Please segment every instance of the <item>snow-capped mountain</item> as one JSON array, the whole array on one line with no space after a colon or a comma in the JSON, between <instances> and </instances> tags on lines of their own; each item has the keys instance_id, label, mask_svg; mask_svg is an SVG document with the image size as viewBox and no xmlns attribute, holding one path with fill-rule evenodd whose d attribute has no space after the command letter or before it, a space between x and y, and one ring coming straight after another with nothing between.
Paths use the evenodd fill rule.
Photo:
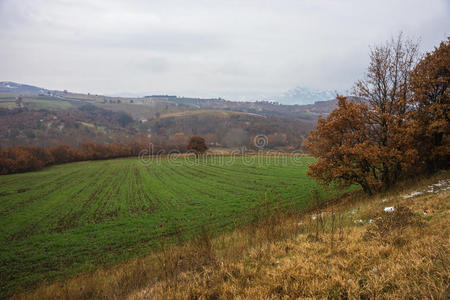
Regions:
<instances>
[{"instance_id":1,"label":"snow-capped mountain","mask_svg":"<svg viewBox=\"0 0 450 300\"><path fill-rule=\"evenodd\" d=\"M286 104L298 104L302 105L307 104L312 104L318 101L330 100L336 98L336 92L325 90L316 90L310 89L303 87L296 87L296 88L289 90L284 94L277 99L279 103Z\"/></svg>"}]
</instances>

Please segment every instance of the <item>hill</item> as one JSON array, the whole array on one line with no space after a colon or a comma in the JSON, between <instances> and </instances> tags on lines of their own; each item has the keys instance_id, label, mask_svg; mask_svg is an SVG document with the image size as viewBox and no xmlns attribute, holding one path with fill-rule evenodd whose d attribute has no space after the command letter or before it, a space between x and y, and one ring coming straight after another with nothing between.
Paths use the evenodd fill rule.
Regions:
<instances>
[{"instance_id":1,"label":"hill","mask_svg":"<svg viewBox=\"0 0 450 300\"><path fill-rule=\"evenodd\" d=\"M0 144L4 147L11 147L25 145L34 145L46 147L62 144L67 144L73 146L78 146L81 142L88 141L95 141L99 143L124 142L132 142L139 133L132 126L133 120L129 115L123 112L115 112L102 109L93 105L85 105L78 108L70 108L61 110L47 109L13 108L15 109L0 108Z\"/></svg>"},{"instance_id":2,"label":"hill","mask_svg":"<svg viewBox=\"0 0 450 300\"><path fill-rule=\"evenodd\" d=\"M267 116L251 113L217 110L195 110L175 113L162 114L158 117L149 120L139 125L139 130L151 133L154 141L158 144L162 144L166 141L176 144L187 144L188 137L194 135L199 135L204 137L211 146L232 148L239 147L254 148L254 136L265 135L267 142L264 146L267 149L285 148L299 149L303 140L313 127L313 123L293 118L274 116Z\"/></svg>"},{"instance_id":3,"label":"hill","mask_svg":"<svg viewBox=\"0 0 450 300\"><path fill-rule=\"evenodd\" d=\"M287 116L307 120L315 120L319 114L328 114L331 110L335 108L335 101L333 93L327 92L308 93L308 102L312 102L312 104L300 105L285 105L277 102L263 101L244 101L242 102L230 101L220 98L212 98L208 99L183 97L164 95L157 95L142 97L111 97L102 95L84 94L62 91L54 91L38 87L10 82L0 82L0 107L6 100L13 101L20 96L28 97L29 101L24 101L26 106L26 102L32 102L29 96L44 96L50 97L54 102L68 102L75 106L80 102L89 103L97 105L103 105L109 109L114 109L114 106L120 106L122 110L133 109L130 104L134 104L145 110L150 107L155 111L168 110L193 110L200 109L227 110L268 115ZM304 89L296 89L294 95L303 91L302 96L305 92ZM41 98L34 97L34 100L45 100ZM132 116L143 117L142 114L134 115Z\"/></svg>"},{"instance_id":4,"label":"hill","mask_svg":"<svg viewBox=\"0 0 450 300\"><path fill-rule=\"evenodd\" d=\"M82 142L110 143L115 142L127 142L137 135L150 136L153 141L178 149L180 145L186 145L190 135L203 135L211 147L252 147L253 139L256 135L266 135L269 143L264 146L271 149L300 149L303 139L313 127L318 115L329 113L336 105L336 100L324 101L308 105L283 105L271 102L235 102L222 99L203 99L161 95L157 95L140 98L112 97L52 90L10 82L0 82L0 88L0 146L5 147L26 145L51 146L63 143L76 146ZM116 121L131 118L132 120L125 124Z\"/></svg>"},{"instance_id":5,"label":"hill","mask_svg":"<svg viewBox=\"0 0 450 300\"><path fill-rule=\"evenodd\" d=\"M356 192L314 207L302 212L293 211L289 214L274 214L266 216L243 228L213 238L207 231L201 231L193 241L177 246L165 246L161 251L116 267L102 269L62 282L42 286L33 292L20 295L16 298L80 299L97 298L120 299L169 299L224 298L258 299L265 298L382 298L402 299L411 297L445 299L448 294L450 254L449 231L449 212L450 183L447 171L429 178L402 184L387 193L369 197Z\"/></svg>"},{"instance_id":6,"label":"hill","mask_svg":"<svg viewBox=\"0 0 450 300\"><path fill-rule=\"evenodd\" d=\"M42 88L30 85L22 84L13 82L5 81L4 82L0 82L0 93L7 93L28 94L32 94L36 95L41 94L46 94L50 92L49 90Z\"/></svg>"}]
</instances>

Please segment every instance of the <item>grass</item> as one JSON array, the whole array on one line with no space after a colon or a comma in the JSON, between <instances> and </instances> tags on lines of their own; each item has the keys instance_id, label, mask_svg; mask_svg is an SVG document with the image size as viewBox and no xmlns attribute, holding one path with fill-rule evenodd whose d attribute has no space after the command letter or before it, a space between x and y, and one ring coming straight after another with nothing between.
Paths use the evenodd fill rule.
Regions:
<instances>
[{"instance_id":1,"label":"grass","mask_svg":"<svg viewBox=\"0 0 450 300\"><path fill-rule=\"evenodd\" d=\"M47 97L34 97L32 98L24 97L23 101L25 106L28 107L36 109L64 109L73 108L73 106L70 102L51 97L45 98Z\"/></svg>"},{"instance_id":2,"label":"grass","mask_svg":"<svg viewBox=\"0 0 450 300\"><path fill-rule=\"evenodd\" d=\"M29 108L38 109L66 109L71 108L74 106L68 101L61 100L50 96L22 96L23 100L23 105ZM0 108L17 108L16 100L17 94L0 93Z\"/></svg>"},{"instance_id":3,"label":"grass","mask_svg":"<svg viewBox=\"0 0 450 300\"><path fill-rule=\"evenodd\" d=\"M135 158L103 161L74 163L52 167L39 172L0 176L0 295L7 296L15 292L33 287L43 280L52 281L95 270L100 266L107 267L150 253L155 249L161 249L163 240L168 242L185 241L196 235L204 225L216 233L224 232L253 221L255 212L276 206L279 211L301 210L309 207L317 189L323 200L330 199L342 192L332 190L326 191L319 188L314 181L306 177L305 171L312 158L287 156L283 157L226 157L221 161L212 161L205 158L198 161L191 158L153 159L143 162Z\"/></svg>"},{"instance_id":4,"label":"grass","mask_svg":"<svg viewBox=\"0 0 450 300\"><path fill-rule=\"evenodd\" d=\"M295 214L273 214L237 230L213 238L207 230L200 231L192 241L182 245L166 247L149 255L112 268L102 268L93 272L80 275L70 280L42 286L30 293L14 295L16 299L90 299L94 298L115 299L278 299L319 298L340 299L448 299L450 279L450 241L449 237L450 223L449 211L450 207L449 172L443 172L430 178L402 184L387 193L370 197L357 192ZM414 197L403 197L413 191L428 189L429 185L443 179L447 181L447 189L431 193L424 193ZM383 212L385 206L395 206L394 214Z\"/></svg>"},{"instance_id":5,"label":"grass","mask_svg":"<svg viewBox=\"0 0 450 300\"><path fill-rule=\"evenodd\" d=\"M6 98L7 99L1 98L0 99L0 108L16 108L17 106L16 102L14 98L10 99Z\"/></svg>"}]
</instances>

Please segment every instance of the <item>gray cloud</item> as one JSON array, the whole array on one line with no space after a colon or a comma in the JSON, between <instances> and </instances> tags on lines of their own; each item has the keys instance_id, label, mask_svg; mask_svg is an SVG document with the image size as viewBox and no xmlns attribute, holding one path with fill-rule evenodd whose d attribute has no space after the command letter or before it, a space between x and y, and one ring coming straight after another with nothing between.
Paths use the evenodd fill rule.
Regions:
<instances>
[{"instance_id":1,"label":"gray cloud","mask_svg":"<svg viewBox=\"0 0 450 300\"><path fill-rule=\"evenodd\" d=\"M321 89L346 90L362 75L367 65L369 45L384 41L402 30L411 37L421 37L423 51L429 51L449 34L450 22L450 9L447 0L362 1L358 0L344 1L325 0L281 1L248 0L244 1L113 1L63 0L55 1L33 0L0 0L0 79L34 84L54 89L65 89L84 92L113 94L125 91L137 93L166 93L195 96L220 96L238 100L272 97L298 85Z\"/></svg>"}]
</instances>

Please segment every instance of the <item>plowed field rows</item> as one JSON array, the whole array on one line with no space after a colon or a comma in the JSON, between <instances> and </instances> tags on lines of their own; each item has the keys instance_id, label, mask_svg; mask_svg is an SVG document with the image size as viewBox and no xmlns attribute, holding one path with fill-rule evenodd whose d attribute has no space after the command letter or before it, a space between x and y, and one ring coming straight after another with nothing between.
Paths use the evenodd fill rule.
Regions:
<instances>
[{"instance_id":1,"label":"plowed field rows","mask_svg":"<svg viewBox=\"0 0 450 300\"><path fill-rule=\"evenodd\" d=\"M249 222L258 207L267 202L285 209L303 209L311 203L313 189L319 190L324 199L334 197L337 191L325 192L305 174L308 165L314 159L305 157L237 157L214 160L186 158L149 160L144 163L137 159L121 159L105 161L83 162L56 166L37 172L0 176L0 295L4 295L46 279L61 278L93 269L101 265L111 265L152 251L163 238L173 236L174 232L181 232L184 239L188 238L204 225L214 232L229 230L237 223Z\"/></svg>"}]
</instances>

